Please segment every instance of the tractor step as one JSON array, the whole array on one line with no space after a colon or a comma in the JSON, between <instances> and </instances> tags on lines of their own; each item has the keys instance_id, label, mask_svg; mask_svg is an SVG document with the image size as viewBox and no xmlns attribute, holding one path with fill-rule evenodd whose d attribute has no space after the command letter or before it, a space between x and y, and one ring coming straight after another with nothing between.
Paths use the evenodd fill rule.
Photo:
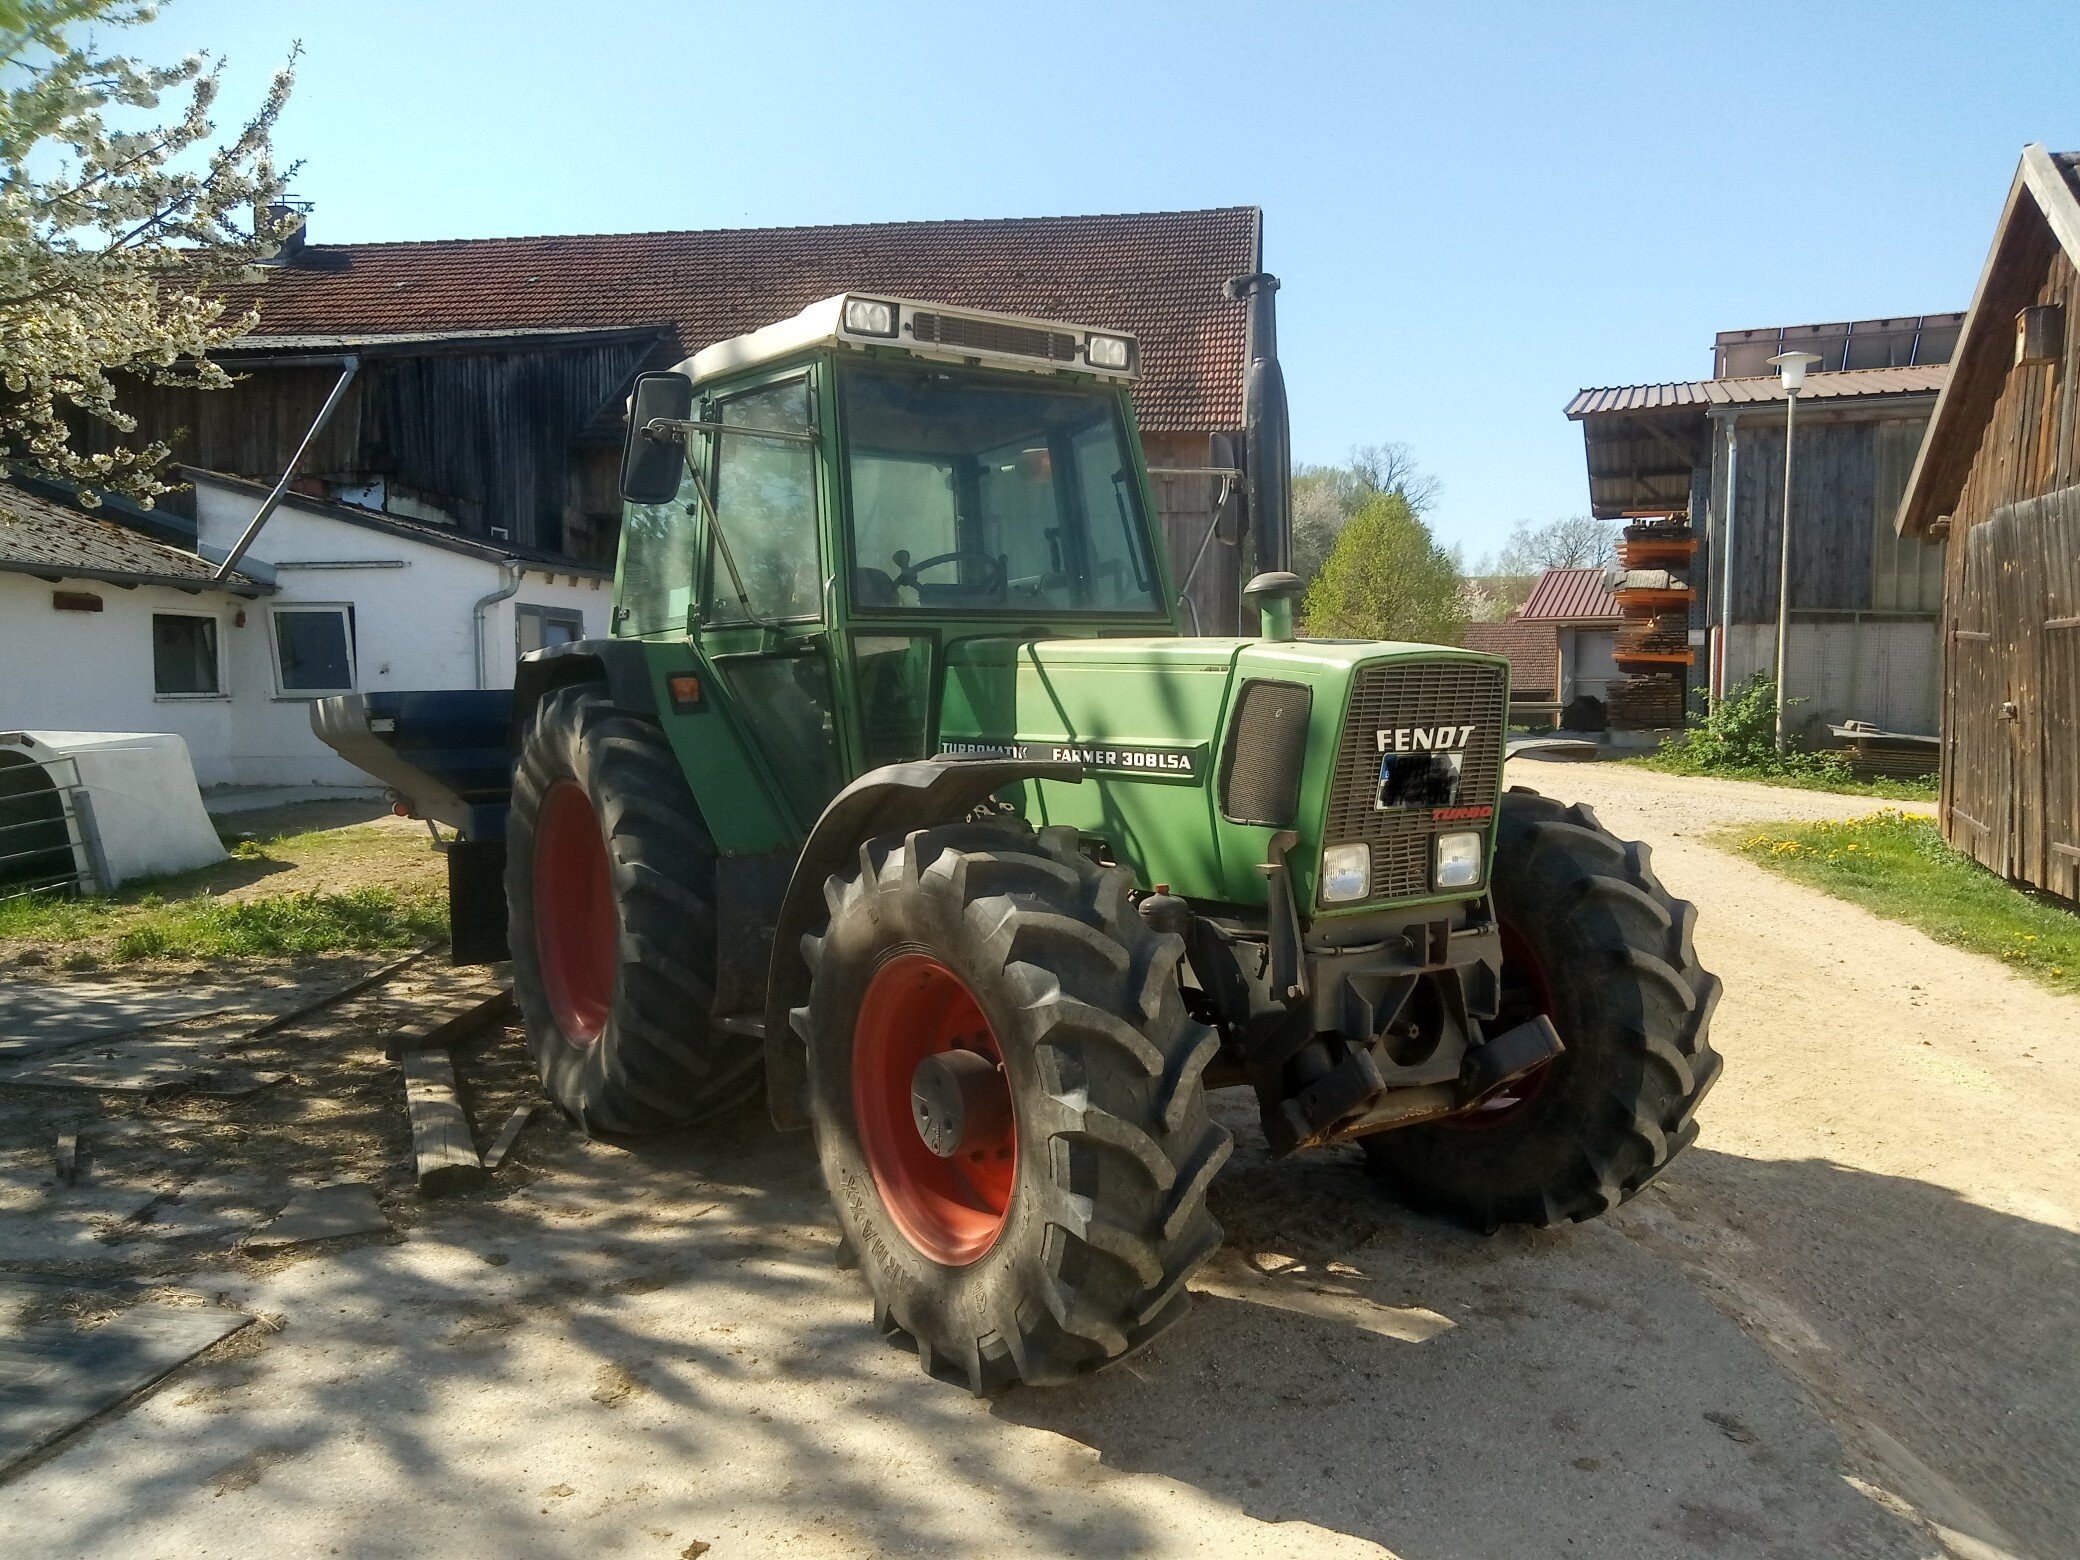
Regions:
<instances>
[{"instance_id":1,"label":"tractor step","mask_svg":"<svg viewBox=\"0 0 2080 1560\"><path fill-rule=\"evenodd\" d=\"M730 1033L763 1040L765 1032L764 1016L757 1014L733 1014L715 1017L710 1020L714 1028Z\"/></svg>"}]
</instances>

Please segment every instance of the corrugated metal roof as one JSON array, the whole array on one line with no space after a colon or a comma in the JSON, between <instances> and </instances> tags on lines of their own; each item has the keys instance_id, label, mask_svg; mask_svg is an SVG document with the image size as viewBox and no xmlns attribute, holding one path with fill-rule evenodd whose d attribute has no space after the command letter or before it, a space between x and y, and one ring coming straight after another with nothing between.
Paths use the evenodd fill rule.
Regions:
<instances>
[{"instance_id":1,"label":"corrugated metal roof","mask_svg":"<svg viewBox=\"0 0 2080 1560\"><path fill-rule=\"evenodd\" d=\"M791 316L810 302L855 289L1129 329L1141 343L1143 376L1134 393L1141 425L1152 432L1198 432L1240 428L1246 308L1223 294L1225 280L1259 268L1259 211L1254 206L1153 213L307 246L256 284L227 290L232 308L257 307L267 337L318 337L571 326L666 326L676 334L681 355Z\"/></svg>"},{"instance_id":2,"label":"corrugated metal roof","mask_svg":"<svg viewBox=\"0 0 2080 1560\"><path fill-rule=\"evenodd\" d=\"M1551 568L1545 571L1517 619L1523 623L1541 622L1552 624L1618 622L1622 617L1617 600L1605 584L1605 570L1601 567Z\"/></svg>"},{"instance_id":3,"label":"corrugated metal roof","mask_svg":"<svg viewBox=\"0 0 2080 1560\"><path fill-rule=\"evenodd\" d=\"M153 540L112 521L91 516L42 499L9 484L0 484L0 572L140 584L163 584L191 590L199 586L251 595L268 588L240 573L222 585L211 586L215 565L195 555Z\"/></svg>"},{"instance_id":4,"label":"corrugated metal roof","mask_svg":"<svg viewBox=\"0 0 2080 1560\"><path fill-rule=\"evenodd\" d=\"M1575 421L1594 415L1675 407L1762 404L1784 400L1784 391L1777 375L1727 379L1584 389L1567 404L1566 415ZM1949 379L1949 364L1927 364L1808 374L1801 396L1802 401L1938 392Z\"/></svg>"}]
</instances>

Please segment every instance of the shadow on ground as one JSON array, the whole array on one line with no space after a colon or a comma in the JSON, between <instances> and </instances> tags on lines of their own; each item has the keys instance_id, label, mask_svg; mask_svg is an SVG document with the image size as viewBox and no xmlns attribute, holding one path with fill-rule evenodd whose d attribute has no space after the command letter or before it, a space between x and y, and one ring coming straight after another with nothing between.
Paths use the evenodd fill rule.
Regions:
<instances>
[{"instance_id":1,"label":"shadow on ground","mask_svg":"<svg viewBox=\"0 0 2080 1560\"><path fill-rule=\"evenodd\" d=\"M841 1271L811 1146L748 1115L676 1140L618 1148L577 1141L558 1120L539 1120L485 1194L417 1209L412 1228L312 1257L230 1262L188 1278L190 1287L287 1320L279 1334L249 1329L139 1405L78 1435L10 1479L0 1506L0 1553L199 1553L233 1531L243 1552L305 1551L318 1537L353 1555L678 1555L698 1541L717 1554L1259 1554L1451 1556L1923 1556L1929 1539L1846 1480L1844 1451L1797 1386L1672 1263L1607 1226L1478 1238L1395 1209L1346 1153L1272 1164L1241 1112L1242 1148L1215 1190L1229 1240L1190 1319L1141 1355L1084 1384L981 1401L931 1381L873 1334L858 1277ZM1980 1305L2030 1312L2072 1284L2073 1240L1926 1187L1812 1163L1774 1166L1693 1153L1668 1198L1643 1204L1644 1240L1698 1263L1680 1200L1706 1181L1789 1213L1750 1236L1927 1275L1929 1295L1871 1330L1870 1371L1914 1376L1956 1403L1970 1448L1922 1447L2048 1558L2056 1515L2008 1510L1996 1465L2061 1489L2060 1404L2075 1400L2057 1312L2029 1322L2012 1342L2045 1362L2044 1379L2015 1401L1986 1397L1970 1342Z\"/></svg>"},{"instance_id":2,"label":"shadow on ground","mask_svg":"<svg viewBox=\"0 0 2080 1560\"><path fill-rule=\"evenodd\" d=\"M1863 1172L1824 1160L1765 1161L1693 1148L1654 1190L1618 1215L1625 1232L1686 1268L1803 1383L1888 1486L1942 1525L1997 1548L2045 1558L2080 1554L2080 1239L2058 1226L1987 1208L1925 1181Z\"/></svg>"}]
</instances>

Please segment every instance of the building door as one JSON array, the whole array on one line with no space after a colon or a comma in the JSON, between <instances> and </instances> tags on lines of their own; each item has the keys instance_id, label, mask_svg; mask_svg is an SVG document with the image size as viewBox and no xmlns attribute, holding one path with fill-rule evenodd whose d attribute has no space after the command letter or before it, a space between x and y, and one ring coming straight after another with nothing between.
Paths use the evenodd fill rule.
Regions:
<instances>
[{"instance_id":1,"label":"building door","mask_svg":"<svg viewBox=\"0 0 2080 1560\"><path fill-rule=\"evenodd\" d=\"M1947 838L1990 869L2068 896L2080 896L2080 752L2072 734L2080 716L2080 487L2002 507L1966 534L1960 597L1951 630L1944 730L1944 818Z\"/></svg>"}]
</instances>

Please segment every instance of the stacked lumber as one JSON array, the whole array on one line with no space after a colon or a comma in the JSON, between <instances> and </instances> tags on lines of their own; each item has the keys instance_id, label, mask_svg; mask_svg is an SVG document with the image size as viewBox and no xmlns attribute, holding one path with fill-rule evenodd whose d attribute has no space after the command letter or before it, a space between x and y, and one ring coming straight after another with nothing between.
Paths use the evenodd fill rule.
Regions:
<instances>
[{"instance_id":1,"label":"stacked lumber","mask_svg":"<svg viewBox=\"0 0 2080 1560\"><path fill-rule=\"evenodd\" d=\"M1607 702L1612 728L1620 730L1655 730L1676 728L1684 725L1684 685L1679 674L1663 671L1614 679L1607 688Z\"/></svg>"},{"instance_id":2,"label":"stacked lumber","mask_svg":"<svg viewBox=\"0 0 2080 1560\"><path fill-rule=\"evenodd\" d=\"M1686 515L1647 518L1626 527L1619 544L1617 564L1608 581L1623 617L1616 635L1614 659L1622 676L1610 684L1606 697L1613 729L1646 730L1680 727L1684 721L1684 669L1693 662L1689 623L1696 538Z\"/></svg>"}]
</instances>

